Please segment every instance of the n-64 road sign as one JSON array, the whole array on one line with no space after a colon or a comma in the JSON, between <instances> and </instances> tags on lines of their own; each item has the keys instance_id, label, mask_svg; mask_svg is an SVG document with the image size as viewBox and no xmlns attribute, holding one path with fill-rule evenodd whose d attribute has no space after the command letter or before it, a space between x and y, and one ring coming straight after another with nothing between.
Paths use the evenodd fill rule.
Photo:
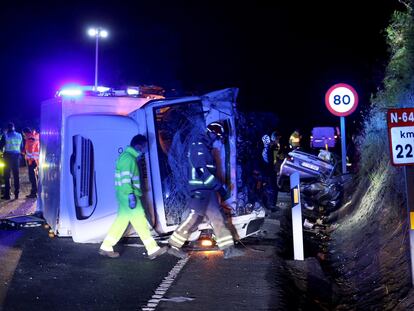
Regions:
<instances>
[{"instance_id":1,"label":"n-64 road sign","mask_svg":"<svg viewBox=\"0 0 414 311\"><path fill-rule=\"evenodd\" d=\"M397 109L388 109L387 114L387 119L390 147L390 151L392 159L392 164L397 166L402 165L414 165L414 108L401 108Z\"/></svg>"}]
</instances>

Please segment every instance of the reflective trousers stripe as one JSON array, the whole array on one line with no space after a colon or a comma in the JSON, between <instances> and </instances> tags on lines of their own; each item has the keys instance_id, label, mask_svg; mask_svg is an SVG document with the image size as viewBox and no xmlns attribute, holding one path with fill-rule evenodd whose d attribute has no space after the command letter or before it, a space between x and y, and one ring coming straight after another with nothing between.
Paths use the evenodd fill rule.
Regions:
<instances>
[{"instance_id":1,"label":"reflective trousers stripe","mask_svg":"<svg viewBox=\"0 0 414 311\"><path fill-rule=\"evenodd\" d=\"M180 248L185 242L184 240L184 242L177 238L177 237L174 233L170 238L170 244L171 244Z\"/></svg>"},{"instance_id":2,"label":"reflective trousers stripe","mask_svg":"<svg viewBox=\"0 0 414 311\"><path fill-rule=\"evenodd\" d=\"M128 204L121 204L118 211L118 214L107 235L101 246L102 249L109 251L113 250L112 248L119 240L123 235L130 222L133 227L143 242L149 255L157 251L159 247L156 242L151 235L145 213L139 200L135 209L130 209Z\"/></svg>"}]
</instances>

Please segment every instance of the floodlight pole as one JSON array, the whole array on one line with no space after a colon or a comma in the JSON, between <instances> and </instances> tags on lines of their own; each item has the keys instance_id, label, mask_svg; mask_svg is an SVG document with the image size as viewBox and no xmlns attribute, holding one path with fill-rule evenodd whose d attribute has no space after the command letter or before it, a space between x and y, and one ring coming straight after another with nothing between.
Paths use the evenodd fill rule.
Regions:
<instances>
[{"instance_id":1,"label":"floodlight pole","mask_svg":"<svg viewBox=\"0 0 414 311\"><path fill-rule=\"evenodd\" d=\"M98 83L98 58L99 40L99 31L98 29L96 36L96 41L95 58L95 82L94 86L96 92L97 89Z\"/></svg>"},{"instance_id":2,"label":"floodlight pole","mask_svg":"<svg viewBox=\"0 0 414 311\"><path fill-rule=\"evenodd\" d=\"M99 39L100 37L104 38L108 36L108 32L102 28L100 27L96 27L98 28L90 28L88 31L89 36L94 37L95 39L95 75L94 88L96 92L98 85L98 65L99 45Z\"/></svg>"}]
</instances>

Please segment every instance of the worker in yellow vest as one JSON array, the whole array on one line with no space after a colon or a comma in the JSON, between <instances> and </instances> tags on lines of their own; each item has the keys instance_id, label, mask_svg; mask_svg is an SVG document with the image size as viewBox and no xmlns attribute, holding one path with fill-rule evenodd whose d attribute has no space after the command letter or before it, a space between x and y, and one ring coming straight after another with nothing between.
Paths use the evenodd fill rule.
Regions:
<instances>
[{"instance_id":1,"label":"worker in yellow vest","mask_svg":"<svg viewBox=\"0 0 414 311\"><path fill-rule=\"evenodd\" d=\"M10 122L7 127L7 131L2 137L0 143L0 149L4 149L4 154L3 154L5 166L4 171L5 186L4 193L2 199L6 200L10 200L10 183L11 173L13 173L14 185L14 195L17 200L19 196L20 185L19 180L19 174L20 158L22 149L22 145L23 139L21 134L15 131L14 124Z\"/></svg>"},{"instance_id":2,"label":"worker in yellow vest","mask_svg":"<svg viewBox=\"0 0 414 311\"><path fill-rule=\"evenodd\" d=\"M142 156L146 149L147 143L146 137L142 135L137 135L132 138L130 145L126 149L119 157L116 163L115 180L115 185L117 200L119 205L118 214L99 250L99 254L106 257L115 258L119 257L119 253L114 251L113 247L121 238L128 226L130 222L142 241L147 251L148 258L151 260L163 254L167 251L167 247L159 247L157 243L151 235L144 210L140 200L142 193L140 182L140 175L137 160Z\"/></svg>"},{"instance_id":3,"label":"worker in yellow vest","mask_svg":"<svg viewBox=\"0 0 414 311\"><path fill-rule=\"evenodd\" d=\"M291 149L295 149L300 148L302 136L300 133L299 129L295 129L295 131L290 135L289 140L289 145Z\"/></svg>"}]
</instances>

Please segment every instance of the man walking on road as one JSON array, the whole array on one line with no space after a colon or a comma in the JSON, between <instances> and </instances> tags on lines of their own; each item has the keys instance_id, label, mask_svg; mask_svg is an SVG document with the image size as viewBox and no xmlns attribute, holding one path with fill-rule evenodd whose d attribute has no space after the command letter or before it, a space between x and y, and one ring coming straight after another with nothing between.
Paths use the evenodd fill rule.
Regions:
<instances>
[{"instance_id":1,"label":"man walking on road","mask_svg":"<svg viewBox=\"0 0 414 311\"><path fill-rule=\"evenodd\" d=\"M24 151L25 158L28 169L29 180L31 184L31 190L30 194L25 197L30 198L37 198L37 187L38 175L39 153L39 134L35 131L33 131L26 127L23 130L23 135L25 140Z\"/></svg>"},{"instance_id":2,"label":"man walking on road","mask_svg":"<svg viewBox=\"0 0 414 311\"><path fill-rule=\"evenodd\" d=\"M170 247L168 251L171 254L179 258L184 258L188 256L181 248L187 240L191 233L196 230L206 216L210 222L217 240L217 244L224 254L224 258L226 259L243 255L244 253L234 247L234 241L231 233L227 227L225 219L218 200L219 193L223 198L226 192L217 174L218 166L218 159L214 158L219 154L214 149L214 143L223 133L222 127L219 123L215 122L207 126L207 133L200 134L190 145L188 154L189 168L189 172L188 184L190 192L190 198L187 205L190 210L187 217L172 234L169 240Z\"/></svg>"},{"instance_id":3,"label":"man walking on road","mask_svg":"<svg viewBox=\"0 0 414 311\"><path fill-rule=\"evenodd\" d=\"M22 148L22 143L23 139L21 134L15 131L14 124L10 122L7 127L7 131L2 137L0 143L0 149L4 149L4 154L3 154L5 165L4 171L5 187L4 196L3 194L2 199L6 200L10 200L10 184L11 172L13 173L14 185L14 191L15 199L18 199L20 187L19 178L20 155Z\"/></svg>"},{"instance_id":4,"label":"man walking on road","mask_svg":"<svg viewBox=\"0 0 414 311\"><path fill-rule=\"evenodd\" d=\"M160 248L151 235L147 222L146 216L140 200L142 193L140 183L140 175L137 161L142 156L145 151L147 143L146 137L142 135L137 135L132 138L130 145L126 149L119 157L116 163L115 182L116 194L119 206L118 214L99 250L100 255L112 258L119 257L119 253L113 250L113 246L119 241L130 222L141 239L146 248L149 259L154 259L167 251L167 247Z\"/></svg>"}]
</instances>

